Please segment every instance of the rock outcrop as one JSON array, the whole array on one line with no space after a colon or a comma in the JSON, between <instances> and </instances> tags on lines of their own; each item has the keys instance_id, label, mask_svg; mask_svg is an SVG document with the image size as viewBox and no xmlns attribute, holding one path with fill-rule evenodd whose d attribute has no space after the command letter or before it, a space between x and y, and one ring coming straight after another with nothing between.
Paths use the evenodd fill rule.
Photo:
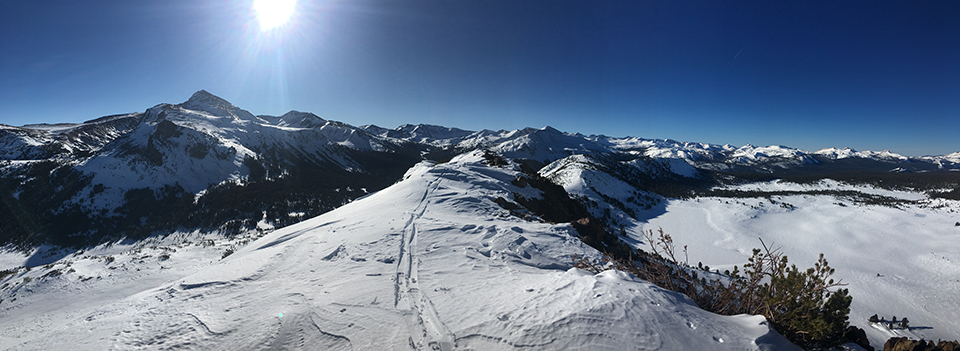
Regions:
<instances>
[{"instance_id":1,"label":"rock outcrop","mask_svg":"<svg viewBox=\"0 0 960 351\"><path fill-rule=\"evenodd\" d=\"M883 351L960 351L960 342L956 341L940 341L935 344L932 340L928 341L922 340L910 340L905 337L895 337L888 340L884 345Z\"/></svg>"}]
</instances>

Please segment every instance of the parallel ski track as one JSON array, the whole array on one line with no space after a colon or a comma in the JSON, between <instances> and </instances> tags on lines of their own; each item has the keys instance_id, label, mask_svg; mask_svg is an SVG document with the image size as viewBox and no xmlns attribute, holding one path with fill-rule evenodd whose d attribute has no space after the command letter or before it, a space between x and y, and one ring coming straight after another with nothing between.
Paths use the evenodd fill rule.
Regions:
<instances>
[{"instance_id":1,"label":"parallel ski track","mask_svg":"<svg viewBox=\"0 0 960 351\"><path fill-rule=\"evenodd\" d=\"M418 232L416 223L424 214L429 204L428 198L430 193L438 189L445 172L439 175L436 180L432 181L425 191L416 210L410 216L402 231L399 260L397 265L395 283L395 306L403 315L411 334L410 345L417 350L425 350L448 351L456 348L456 337L441 321L429 297L422 293L418 281L419 261L418 248Z\"/></svg>"}]
</instances>

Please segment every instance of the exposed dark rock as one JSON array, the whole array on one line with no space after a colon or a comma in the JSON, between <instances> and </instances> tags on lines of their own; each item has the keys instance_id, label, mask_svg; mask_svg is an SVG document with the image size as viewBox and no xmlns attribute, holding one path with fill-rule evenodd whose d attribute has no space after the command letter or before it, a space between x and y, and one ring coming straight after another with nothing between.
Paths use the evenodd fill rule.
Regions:
<instances>
[{"instance_id":1,"label":"exposed dark rock","mask_svg":"<svg viewBox=\"0 0 960 351\"><path fill-rule=\"evenodd\" d=\"M179 137L182 133L179 126L170 121L165 119L156 125L156 135L165 139L166 138Z\"/></svg>"},{"instance_id":2,"label":"exposed dark rock","mask_svg":"<svg viewBox=\"0 0 960 351\"><path fill-rule=\"evenodd\" d=\"M493 201L502 207L502 208L513 211L521 209L521 207L515 203L511 202L507 200L502 197L499 197Z\"/></svg>"},{"instance_id":3,"label":"exposed dark rock","mask_svg":"<svg viewBox=\"0 0 960 351\"><path fill-rule=\"evenodd\" d=\"M187 151L190 156L194 158L201 159L205 158L209 151L209 147L204 144L195 144L189 147L188 147Z\"/></svg>"},{"instance_id":4,"label":"exposed dark rock","mask_svg":"<svg viewBox=\"0 0 960 351\"><path fill-rule=\"evenodd\" d=\"M943 351L960 351L960 342L956 341L941 341L936 345Z\"/></svg>"},{"instance_id":5,"label":"exposed dark rock","mask_svg":"<svg viewBox=\"0 0 960 351\"><path fill-rule=\"evenodd\" d=\"M501 167L505 166L509 164L508 162L498 155L488 150L486 150L483 155L486 164L497 167Z\"/></svg>"},{"instance_id":6,"label":"exposed dark rock","mask_svg":"<svg viewBox=\"0 0 960 351\"><path fill-rule=\"evenodd\" d=\"M854 326L850 326L843 332L843 339L849 342L852 342L860 346L866 350L871 351L876 350L870 345L865 332L863 329Z\"/></svg>"},{"instance_id":7,"label":"exposed dark rock","mask_svg":"<svg viewBox=\"0 0 960 351\"><path fill-rule=\"evenodd\" d=\"M526 178L518 175L514 181L512 181L512 184L518 187L523 188L527 187L529 185ZM960 226L960 223L958 223L958 226Z\"/></svg>"},{"instance_id":8,"label":"exposed dark rock","mask_svg":"<svg viewBox=\"0 0 960 351\"><path fill-rule=\"evenodd\" d=\"M884 345L884 351L960 351L960 343L957 341L940 341L935 344L932 340L928 341L922 340L910 340L905 337L892 337Z\"/></svg>"},{"instance_id":9,"label":"exposed dark rock","mask_svg":"<svg viewBox=\"0 0 960 351\"><path fill-rule=\"evenodd\" d=\"M884 351L923 351L926 349L926 345L922 340L918 341L914 340L910 340L905 337L895 337L889 339L884 345Z\"/></svg>"}]
</instances>

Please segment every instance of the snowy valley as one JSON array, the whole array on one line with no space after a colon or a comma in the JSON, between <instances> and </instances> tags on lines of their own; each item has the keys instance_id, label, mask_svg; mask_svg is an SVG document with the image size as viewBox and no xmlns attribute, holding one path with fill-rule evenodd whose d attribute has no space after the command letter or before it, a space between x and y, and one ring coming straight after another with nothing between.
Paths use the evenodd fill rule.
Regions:
<instances>
[{"instance_id":1,"label":"snowy valley","mask_svg":"<svg viewBox=\"0 0 960 351\"><path fill-rule=\"evenodd\" d=\"M552 128L474 132L440 126L356 127L295 111L279 116L256 116L202 90L180 105L160 104L141 113L110 116L75 125L0 126L0 238L5 246L0 255L0 348L29 350L174 349L363 349L465 350L526 349L799 350L758 315L721 316L698 308L690 298L613 269L594 274L574 267L574 257L601 258L601 254L573 220L554 220L529 205L551 196L521 179L535 175L558 186L588 211L585 217L633 249L649 250L646 232L663 228L684 251L683 262L718 276L744 264L761 242L781 246L793 265L810 268L822 252L853 297L848 324L864 329L871 345L879 349L892 336L954 341L960 336L960 153L908 158L894 153L832 149L809 152L782 146L737 146L565 133ZM871 315L909 317L910 328L892 327L867 321ZM847 342L840 348L859 351L860 346Z\"/></svg>"}]
</instances>

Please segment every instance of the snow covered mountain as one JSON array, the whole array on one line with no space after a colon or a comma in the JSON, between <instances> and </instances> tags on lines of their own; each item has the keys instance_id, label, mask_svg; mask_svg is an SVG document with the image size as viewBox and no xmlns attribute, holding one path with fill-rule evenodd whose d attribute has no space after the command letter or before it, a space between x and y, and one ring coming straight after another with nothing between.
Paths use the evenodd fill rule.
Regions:
<instances>
[{"instance_id":1,"label":"snow covered mountain","mask_svg":"<svg viewBox=\"0 0 960 351\"><path fill-rule=\"evenodd\" d=\"M446 350L583 349L619 350L628 349L790 350L797 348L770 329L762 316L719 316L699 309L685 296L667 291L618 271L609 271L596 275L572 268L571 255L595 257L597 252L584 245L570 225L527 221L511 215L494 201L516 192L537 196L537 189L512 185L520 170L515 165L501 168L485 164L481 152L470 152L443 164L421 163L411 169L398 184L313 219L272 232L220 261L205 263L206 268L158 285L148 278L131 278L133 267L158 276L167 267L188 264L173 254L159 265L136 263L141 254L116 254L108 265L119 268L110 274L136 280L118 297L103 301L97 291L109 288L81 277L96 272L85 263L74 263L75 273L40 279L14 291L20 298L2 305L0 347L25 350L174 349L230 350L247 349L419 349ZM74 303L50 307L40 301L56 290L70 290Z\"/></svg>"},{"instance_id":2,"label":"snow covered mountain","mask_svg":"<svg viewBox=\"0 0 960 351\"><path fill-rule=\"evenodd\" d=\"M94 210L106 209L112 210L121 205L118 200L128 191L146 184L153 188L177 184L190 194L197 194L212 186L226 182L242 182L247 179L268 179L281 176L285 168L282 162L319 164L354 172L364 172L364 164L353 156L355 151L388 152L390 147L363 132L338 122L326 121L312 114L292 111L279 117L256 116L204 91L199 91L183 104L177 105L162 104L147 110L138 126L95 155L80 162L76 167L81 173L94 175L91 184L107 184L110 189L95 196L89 202L82 199L75 200Z\"/></svg>"},{"instance_id":3,"label":"snow covered mountain","mask_svg":"<svg viewBox=\"0 0 960 351\"><path fill-rule=\"evenodd\" d=\"M58 157L83 157L91 154L117 137L128 132L134 128L139 120L140 114L133 113L121 115L107 116L79 124L66 124L50 125L40 124L21 127L14 127L0 124L0 160L31 160L46 159Z\"/></svg>"},{"instance_id":4,"label":"snow covered mountain","mask_svg":"<svg viewBox=\"0 0 960 351\"><path fill-rule=\"evenodd\" d=\"M579 154L590 157L621 177L632 178L639 188L666 196L684 196L691 186L703 188L728 174L766 174L774 178L795 175L843 175L850 172L932 172L960 169L960 154L909 158L887 152L859 152L849 149L825 149L813 153L782 146L730 146L625 137L588 136L562 132L550 127L476 132L432 125L405 125L391 130L371 125L359 127L323 119L311 113L291 111L281 116L256 116L202 89L181 104L160 104L140 113L109 116L78 124L11 126L0 125L0 198L0 242L28 246L45 243L90 244L124 236L139 238L176 229L230 232L287 225L324 212L395 182L406 169L423 159L444 160L470 150L487 149L508 157L535 161L541 166ZM668 173L682 176L663 178Z\"/></svg>"},{"instance_id":5,"label":"snow covered mountain","mask_svg":"<svg viewBox=\"0 0 960 351\"><path fill-rule=\"evenodd\" d=\"M316 215L395 182L404 171L420 160L421 148L399 146L343 123L325 120L313 114L293 111L281 116L255 116L205 91L199 91L181 105L161 104L140 113L110 116L75 125L3 127L0 142L1 196L11 198L3 203L2 242L32 245L48 242L67 244L97 243L103 238L123 236L139 237L176 228L256 228L261 219L269 226L290 224L305 215ZM58 225L64 220L73 222L69 228Z\"/></svg>"},{"instance_id":6,"label":"snow covered mountain","mask_svg":"<svg viewBox=\"0 0 960 351\"><path fill-rule=\"evenodd\" d=\"M854 293L850 324L862 328L875 347L891 336L956 339L960 307L955 280L960 254L955 237L960 221L960 153L911 158L884 152L827 149L811 152L780 146L735 146L561 132L551 127L477 132L433 125L405 125L392 129L369 125L356 127L295 110L280 116L254 115L204 90L180 104L160 104L143 112L109 116L77 124L0 126L0 244L0 348L55 349L78 345L82 349L311 349L324 345L334 349L560 349L592 344L602 349L795 349L757 316L723 317L699 310L691 300L618 271L590 274L571 268L573 255L592 258L623 245L641 250L650 246L643 233L662 227L673 234L692 259L723 271L744 263L760 238L782 244L792 259L805 268L824 252ZM916 329L897 329L865 321L872 314L909 316ZM536 174L542 187L523 177Z\"/></svg>"},{"instance_id":7,"label":"snow covered mountain","mask_svg":"<svg viewBox=\"0 0 960 351\"><path fill-rule=\"evenodd\" d=\"M638 189L674 198L737 177L773 179L794 176L830 176L843 179L862 177L859 172L932 172L924 190L948 189L952 178L936 172L960 170L960 152L948 155L909 158L885 151L879 152L832 149L809 152L782 146L730 146L625 137L591 136L562 132L550 127L476 132L432 125L404 125L392 130L371 125L359 127L323 119L311 113L291 111L281 116L256 116L202 89L181 104L160 104L142 112L109 116L78 124L13 126L0 125L0 210L0 242L28 247L45 243L84 245L122 237L138 238L178 229L231 232L288 225L327 211L396 182L406 169L423 159L442 161L469 150L487 149L507 157L534 161L537 168L571 156L587 156L621 178L630 178Z\"/></svg>"},{"instance_id":8,"label":"snow covered mountain","mask_svg":"<svg viewBox=\"0 0 960 351\"><path fill-rule=\"evenodd\" d=\"M830 148L811 152L779 145L763 146L745 145L740 147L668 140L658 140L633 137L612 137L562 132L550 127L539 129L528 128L511 131L485 131L472 132L451 128L427 125L405 125L392 130L369 125L361 128L371 133L398 142L421 143L464 150L486 147L512 157L521 157L548 163L570 155L586 153L623 153L661 159L678 159L705 170L772 173L798 171L825 174L867 168L876 171L891 171L896 169L914 171L960 170L960 152L941 156L906 157L885 150L880 152Z\"/></svg>"}]
</instances>

